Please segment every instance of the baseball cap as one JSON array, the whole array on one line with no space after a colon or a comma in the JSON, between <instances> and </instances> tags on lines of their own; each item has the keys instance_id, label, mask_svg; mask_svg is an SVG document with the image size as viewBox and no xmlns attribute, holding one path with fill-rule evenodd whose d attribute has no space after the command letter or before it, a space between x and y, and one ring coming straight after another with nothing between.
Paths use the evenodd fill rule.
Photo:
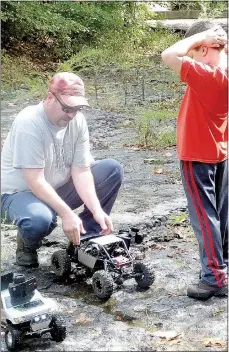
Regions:
<instances>
[{"instance_id":1,"label":"baseball cap","mask_svg":"<svg viewBox=\"0 0 229 352\"><path fill-rule=\"evenodd\" d=\"M89 105L85 96L85 90L83 80L77 75L73 73L69 72L60 72L56 74L55 74L49 83L48 90L54 94L70 96L72 97L71 99L72 105L76 106L79 105L84 106L89 106Z\"/></svg>"}]
</instances>

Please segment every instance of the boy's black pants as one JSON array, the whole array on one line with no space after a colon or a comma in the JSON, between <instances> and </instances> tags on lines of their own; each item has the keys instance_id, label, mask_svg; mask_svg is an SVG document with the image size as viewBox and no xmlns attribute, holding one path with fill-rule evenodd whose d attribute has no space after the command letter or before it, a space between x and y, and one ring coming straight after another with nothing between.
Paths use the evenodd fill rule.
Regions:
<instances>
[{"instance_id":1,"label":"boy's black pants","mask_svg":"<svg viewBox=\"0 0 229 352\"><path fill-rule=\"evenodd\" d=\"M188 206L190 221L198 241L199 245L200 257L202 269L202 273L201 282L218 287L221 287L227 284L228 247L228 169L227 160L222 162L211 164L192 161L180 161L182 180L188 202Z\"/></svg>"}]
</instances>

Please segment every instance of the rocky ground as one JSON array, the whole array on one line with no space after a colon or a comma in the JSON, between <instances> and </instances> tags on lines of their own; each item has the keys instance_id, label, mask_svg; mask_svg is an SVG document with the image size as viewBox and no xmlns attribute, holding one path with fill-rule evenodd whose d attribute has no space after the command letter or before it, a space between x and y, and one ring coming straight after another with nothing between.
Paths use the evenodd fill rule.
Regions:
<instances>
[{"instance_id":1,"label":"rocky ground","mask_svg":"<svg viewBox=\"0 0 229 352\"><path fill-rule=\"evenodd\" d=\"M100 351L227 351L227 299L214 297L206 301L197 301L186 296L187 284L197 280L200 267L197 243L186 217L186 201L179 175L179 166L174 148L156 152L130 147L135 139L135 132L125 121L132 119L124 113L106 112L94 109L87 118L91 133L92 151L95 158L113 157L123 164L125 171L125 180L112 213L112 217L116 231L136 225L145 236L141 250L145 257L143 261L153 264L156 280L148 290L138 289L134 279L127 281L121 286L117 288L111 298L105 302L99 301L93 293L89 279L80 280L76 278L70 283L58 283L50 267L50 258L52 253L66 245L66 240L59 225L50 236L39 251L40 268L25 271L15 265L16 229L9 225L2 224L1 243L2 247L1 262L3 273L9 270L16 272L24 272L27 276L36 275L40 291L46 296L56 298L67 325L67 338L61 343L55 343L46 335L40 339L26 340L23 347L24 351ZM16 113L20 108L19 104L11 102L3 104L2 113L2 134L3 140ZM0 351L6 351L3 337ZM137 250L133 245L132 252ZM29 102L24 101L24 106Z\"/></svg>"}]
</instances>

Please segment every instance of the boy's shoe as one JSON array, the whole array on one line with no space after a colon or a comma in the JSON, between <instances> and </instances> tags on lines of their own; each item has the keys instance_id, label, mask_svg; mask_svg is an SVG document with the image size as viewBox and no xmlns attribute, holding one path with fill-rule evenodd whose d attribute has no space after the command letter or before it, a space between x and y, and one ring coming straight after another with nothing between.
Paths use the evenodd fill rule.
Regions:
<instances>
[{"instance_id":1,"label":"boy's shoe","mask_svg":"<svg viewBox=\"0 0 229 352\"><path fill-rule=\"evenodd\" d=\"M20 266L29 267L34 267L34 268L39 266L37 251L26 246L24 244L19 234L17 234L17 240L16 259L16 264Z\"/></svg>"},{"instance_id":2,"label":"boy's shoe","mask_svg":"<svg viewBox=\"0 0 229 352\"><path fill-rule=\"evenodd\" d=\"M189 286L187 291L187 295L190 297L198 299L207 299L213 296L228 296L228 287L226 286L220 287L216 287L205 284L204 284L201 282L197 283L199 284L194 284Z\"/></svg>"}]
</instances>

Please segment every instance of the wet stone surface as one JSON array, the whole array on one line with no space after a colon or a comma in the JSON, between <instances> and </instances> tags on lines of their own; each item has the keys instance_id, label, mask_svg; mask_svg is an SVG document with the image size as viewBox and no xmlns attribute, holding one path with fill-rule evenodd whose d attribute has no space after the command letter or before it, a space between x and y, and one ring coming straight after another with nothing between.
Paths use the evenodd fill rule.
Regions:
<instances>
[{"instance_id":1,"label":"wet stone surface","mask_svg":"<svg viewBox=\"0 0 229 352\"><path fill-rule=\"evenodd\" d=\"M41 293L57 300L60 310L66 321L67 329L67 338L61 343L54 343L48 335L38 339L26 340L23 346L24 351L108 351L225 351L227 344L227 299L214 297L206 301L199 301L188 298L186 294L187 285L197 280L200 267L197 242L186 218L183 222L171 221L172 216L184 216L187 212L186 201L179 175L179 163L176 157L175 149L171 148L158 152L123 146L132 145L136 136L134 130L124 124L126 118L124 114L106 113L98 109L93 111L87 116L91 137L92 154L96 158L114 158L124 165L125 173L125 180L112 213L115 230L126 229L133 225L139 227L144 236L143 245L132 245L132 253L141 253L144 257L143 262L150 263L154 267L156 279L148 290L139 289L133 278L116 288L110 300L104 302L97 299L93 293L90 279L84 277L72 279L67 282L58 282L50 266L51 254L57 250L66 247L67 241L59 225L47 239L39 250L40 268L26 270L15 265L16 230L13 226L2 224L2 252L1 257L2 273L7 271L22 272L27 276L36 276ZM21 110L19 104L11 105L5 103L2 110L2 137L3 141L17 111ZM153 160L170 161L163 163L164 174L155 174ZM1 351L7 351L2 333ZM148 159L152 162L143 162Z\"/></svg>"}]
</instances>

